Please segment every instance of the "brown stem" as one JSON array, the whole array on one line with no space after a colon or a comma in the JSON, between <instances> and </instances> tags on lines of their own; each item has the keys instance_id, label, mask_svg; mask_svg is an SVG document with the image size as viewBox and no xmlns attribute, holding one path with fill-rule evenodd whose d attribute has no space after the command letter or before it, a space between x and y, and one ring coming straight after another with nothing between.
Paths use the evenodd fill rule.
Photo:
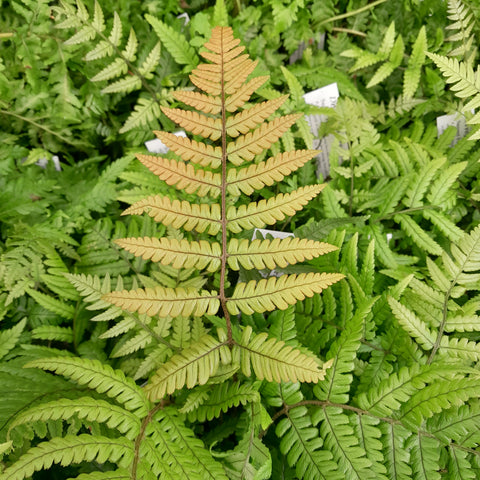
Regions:
<instances>
[{"instance_id":1,"label":"brown stem","mask_svg":"<svg viewBox=\"0 0 480 480\"><path fill-rule=\"evenodd\" d=\"M227 341L229 346L232 347L234 342L233 341L231 321L229 313L227 309L227 298L225 292L227 257L227 226L226 203L227 166L227 150L226 117L225 101L224 68L222 58L221 73L221 104L222 126L221 140L222 144L222 173L221 196L222 247L219 296L226 324L227 332ZM221 37L222 48L223 53L223 37Z\"/></svg>"},{"instance_id":2,"label":"brown stem","mask_svg":"<svg viewBox=\"0 0 480 480\"><path fill-rule=\"evenodd\" d=\"M147 416L143 420L141 426L140 431L135 440L134 447L134 457L132 463L131 480L137 480L137 472L138 464L140 457L140 447L142 442L144 438L146 429L153 417L158 411L164 407L164 401L162 401L148 412Z\"/></svg>"}]
</instances>

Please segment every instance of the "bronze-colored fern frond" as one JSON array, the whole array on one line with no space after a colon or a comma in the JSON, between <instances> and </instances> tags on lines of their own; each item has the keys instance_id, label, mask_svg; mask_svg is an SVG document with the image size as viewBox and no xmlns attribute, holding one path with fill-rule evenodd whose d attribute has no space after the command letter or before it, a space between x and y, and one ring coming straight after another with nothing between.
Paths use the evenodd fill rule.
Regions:
<instances>
[{"instance_id":1,"label":"bronze-colored fern frond","mask_svg":"<svg viewBox=\"0 0 480 480\"><path fill-rule=\"evenodd\" d=\"M117 291L104 296L107 301L128 311L163 316L200 316L221 313L225 322L224 327L217 330L218 341L211 336L204 337L175 355L157 371L146 390L154 400L183 387L206 383L221 365L236 363L245 374L250 374L252 368L258 378L279 381L320 381L325 373L315 356L288 347L264 333L257 335L234 326L229 315L284 309L300 300L318 293L341 279L344 275L333 273L313 273L283 276L237 284L232 291L227 287L229 272L240 269L273 269L313 258L331 251L336 247L320 242L294 238L267 240L239 240L232 235L243 231L274 224L300 210L321 191L324 185L312 185L257 201L247 202L242 197L281 180L317 155L316 149L281 152L261 161L256 157L268 150L296 121L300 115L294 114L272 117L285 101L286 96L256 104L248 103L251 96L269 77L250 77L256 66L233 36L231 28L215 27L202 55L210 63L198 65L189 77L199 91L175 92L173 97L196 110L177 108L161 108L165 115L196 137L190 138L178 137L168 132L154 132L171 151L168 157L138 154L137 158L160 179L186 193L199 196L199 203L172 199L161 195L153 196L133 204L123 214L141 214L145 212L164 225L219 237L217 242L207 238L197 241L142 237L117 240L118 244L137 256L177 268L194 268L220 272L219 292L186 288L171 289L162 287Z\"/></svg>"}]
</instances>

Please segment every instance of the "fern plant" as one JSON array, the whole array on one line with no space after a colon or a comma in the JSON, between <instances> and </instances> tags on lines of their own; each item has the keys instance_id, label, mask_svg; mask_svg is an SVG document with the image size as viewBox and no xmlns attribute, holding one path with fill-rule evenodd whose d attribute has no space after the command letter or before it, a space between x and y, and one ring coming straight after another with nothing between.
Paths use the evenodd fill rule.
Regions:
<instances>
[{"instance_id":1,"label":"fern plant","mask_svg":"<svg viewBox=\"0 0 480 480\"><path fill-rule=\"evenodd\" d=\"M186 478L227 478L224 469L194 437L165 395L174 395L184 404L181 411L200 421L215 419L234 406L244 405L246 430L240 432L240 444L225 459L225 469L243 479L245 472L269 471L268 455L260 441L254 439L262 426L267 427L268 415L259 401L259 382L250 377L269 382L320 382L332 360L323 365L319 358L304 347L284 341L276 320L271 331L259 331L250 324L242 326L239 315L290 309L299 300L315 295L343 278L343 274L319 272L282 275L230 285L239 269L273 269L334 251L336 247L326 243L296 238L251 241L234 235L269 225L294 214L323 189L324 185L305 186L291 192L252 202L247 200L257 189L280 180L312 159L319 152L311 150L279 152L266 159L262 156L299 117L295 114L277 117L267 122L286 97L251 105L247 99L269 78L264 76L248 79L257 64L248 58L228 27L216 27L202 54L211 63L198 65L189 78L203 92L179 91L173 95L196 110L162 107L163 113L195 135L197 139L183 138L164 132L155 133L178 157L172 158L139 154L139 160L168 184L189 194L196 193L198 204L157 195L136 202L124 213L139 214L145 212L165 226L196 233L192 240L169 237L132 237L116 240L117 244L139 257L183 269L205 270L215 274L206 289L192 284L173 288L150 281L147 287L99 294L104 288L95 277L69 275L75 286L98 306L113 305L101 319L118 318L118 306L144 325L144 339L151 335L161 339L153 353L157 368L143 390L119 372L96 361L77 358L48 358L30 362L27 366L54 371L115 400L115 405L102 399L84 397L58 401L24 412L9 426L12 432L20 425L49 421L78 419L96 425L91 434L77 433L54 438L31 449L1 475L1 479L21 479L54 463L76 463L84 461L110 462L118 465L116 473L92 474L82 478L155 478L159 475ZM120 435L93 434L117 429ZM125 325L117 324L117 332L125 331ZM248 453L254 446L259 453ZM184 387L193 390L186 396ZM131 346L123 351L134 351Z\"/></svg>"},{"instance_id":2,"label":"fern plant","mask_svg":"<svg viewBox=\"0 0 480 480\"><path fill-rule=\"evenodd\" d=\"M124 41L122 22L118 13L114 11L112 24L108 34L103 10L99 2L95 0L92 18L83 1L77 0L76 7L64 0L54 10L59 20L56 27L60 29L76 28L77 32L66 41L64 45L74 45L85 44L89 46L94 45L86 54L84 60L90 62L107 58L109 63L91 78L91 82L109 82L101 91L103 94L126 93L140 90L142 93L138 98L130 115L120 129L120 133L127 132L135 127L144 126L160 116L160 104L165 102L168 90L162 88L156 76L161 58L161 43L157 42L149 50L139 49L139 43L135 30L131 28L126 42ZM147 20L151 24L162 43L171 53L177 63L191 69L199 62L196 54L182 35L160 20L150 15L146 15Z\"/></svg>"}]
</instances>

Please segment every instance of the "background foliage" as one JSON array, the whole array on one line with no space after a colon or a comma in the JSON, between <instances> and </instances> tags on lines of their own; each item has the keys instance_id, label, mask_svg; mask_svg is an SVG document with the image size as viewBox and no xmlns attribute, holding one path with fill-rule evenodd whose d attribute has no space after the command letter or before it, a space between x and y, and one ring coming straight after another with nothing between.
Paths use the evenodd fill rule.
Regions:
<instances>
[{"instance_id":1,"label":"background foliage","mask_svg":"<svg viewBox=\"0 0 480 480\"><path fill-rule=\"evenodd\" d=\"M19 468L10 478L28 478L33 474L21 456L33 447L35 470L54 464L44 478L129 478L129 446L150 414L152 452L173 444L162 459L180 479L185 472L205 478L383 478L394 479L479 478L479 352L480 189L477 117L480 91L477 68L478 8L475 2L424 0L381 1L283 0L212 2L143 1L62 2L19 0L0 2L0 225L0 385L0 451L3 468ZM338 251L282 270L288 274L309 271L343 272L347 279L287 310L242 316L241 324L275 336L294 348L303 345L324 360L334 360L325 380L316 385L272 382L220 383L210 392L201 386L175 394L156 411L149 413L141 386L160 363L198 337L199 325L176 321L168 333L103 301L101 295L115 289L149 286L202 288L209 279L194 268L180 269L132 257L113 242L117 238L144 236L182 239L182 233L155 224L150 218L120 215L125 206L154 193L176 198L177 191L151 174L133 158L156 129L174 131L175 125L159 108L174 103L173 90L190 87L187 73L199 62L198 53L214 25L229 25L258 65L254 76L269 74L271 80L256 93L258 102L290 94L280 113L322 113L328 116L318 135L333 135L329 186L300 212L274 228L338 246ZM253 201L318 182L311 162L279 184L252 193ZM306 106L302 94L337 81L341 97L335 110ZM436 117L463 112L473 131L454 145L455 126L437 136ZM282 136L282 148L304 148L314 138L302 119L292 133ZM109 444L109 456L86 444L89 433ZM60 466L54 454L66 441L75 453ZM48 407L51 401L70 402L55 418ZM103 402L104 410L93 415L89 398ZM303 41L305 49L297 62L289 59ZM97 382L77 372L95 371ZM252 272L240 271L241 278L248 280ZM164 478L160 472L151 471L151 478ZM200 462L206 471L193 473ZM45 439L53 450L45 452Z\"/></svg>"}]
</instances>

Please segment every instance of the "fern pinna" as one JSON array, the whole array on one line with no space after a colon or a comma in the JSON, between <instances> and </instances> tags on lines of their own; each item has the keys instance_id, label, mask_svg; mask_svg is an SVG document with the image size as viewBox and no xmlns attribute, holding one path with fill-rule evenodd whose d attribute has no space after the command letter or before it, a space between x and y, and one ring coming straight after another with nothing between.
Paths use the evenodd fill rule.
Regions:
<instances>
[{"instance_id":1,"label":"fern pinna","mask_svg":"<svg viewBox=\"0 0 480 480\"><path fill-rule=\"evenodd\" d=\"M75 398L50 402L23 412L9 425L11 439L18 428L33 428L38 437L48 435L39 423L73 421L66 434L35 446L1 474L0 479L22 479L54 463L111 462L118 470L79 475L82 480L114 478L186 478L191 479L270 478L272 458L258 435L272 421L260 401L260 382L315 382L322 380L331 361L323 365L315 355L285 335L284 321L294 312L290 306L319 292L343 278L343 274L318 272L281 275L229 285L238 271L283 267L333 251L336 247L322 242L297 238L251 240L253 229L271 225L294 214L321 191L324 185L313 185L250 203L244 196L280 180L312 159L318 152L314 150L286 151L264 160L262 156L296 121L299 115L284 115L265 121L279 109L286 97L250 105L247 100L269 78L265 76L248 78L257 65L243 53L230 28L215 27L202 55L211 63L199 65L189 77L202 92L178 91L173 96L194 109L162 108L164 114L197 137L193 140L164 132L155 132L173 153L161 157L138 154L139 160L169 185L198 197L198 204L158 195L134 203L124 214L148 214L166 227L193 232L188 240L181 236L125 238L115 242L135 255L174 268L206 270L213 277L208 288L165 287L140 278L148 287L104 293L109 281L82 275L68 276L95 309L111 306L98 320L118 319L120 307L128 316L118 324L117 334L139 323L145 327L144 336L149 333L160 338L160 350L152 350L153 363L159 364L143 390L120 371L93 360L66 357L36 360L27 364L66 376L82 386L97 390L92 398L80 390ZM209 421L240 405L246 407L235 428L239 444L216 460L186 425L184 415L191 421ZM238 314L259 314L277 309L281 317L268 316L275 338L253 324L242 326ZM181 410L169 405L174 402L181 405ZM82 430L82 424L89 428L91 435ZM244 231L244 238L233 237Z\"/></svg>"}]
</instances>

